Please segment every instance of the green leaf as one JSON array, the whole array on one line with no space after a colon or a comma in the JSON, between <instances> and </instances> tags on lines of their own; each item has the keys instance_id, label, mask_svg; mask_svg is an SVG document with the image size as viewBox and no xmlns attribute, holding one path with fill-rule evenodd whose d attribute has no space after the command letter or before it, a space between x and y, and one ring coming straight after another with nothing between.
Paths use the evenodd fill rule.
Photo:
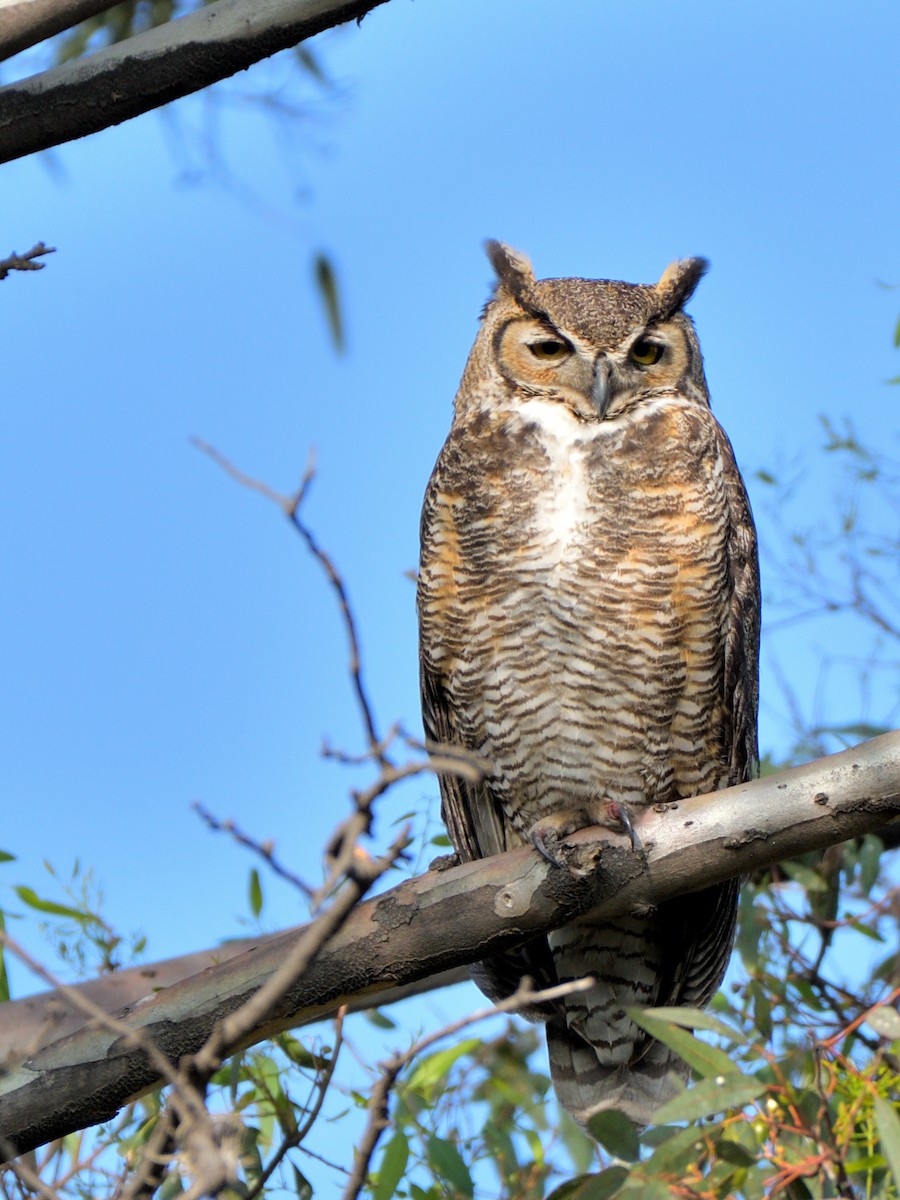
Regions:
<instances>
[{"instance_id":1,"label":"green leaf","mask_svg":"<svg viewBox=\"0 0 900 1200\"><path fill-rule=\"evenodd\" d=\"M158 1192L159 1200L174 1200L174 1197L180 1196L185 1190L180 1178L177 1172L171 1171L165 1179Z\"/></svg>"},{"instance_id":2,"label":"green leaf","mask_svg":"<svg viewBox=\"0 0 900 1200\"><path fill-rule=\"evenodd\" d=\"M676 1173L682 1175L686 1174L688 1165L696 1161L699 1136L695 1128L661 1130L669 1136L656 1147L651 1155L643 1164L644 1171L649 1174Z\"/></svg>"},{"instance_id":3,"label":"green leaf","mask_svg":"<svg viewBox=\"0 0 900 1200\"><path fill-rule=\"evenodd\" d=\"M0 850L0 862L7 862L16 860L16 856L10 853Z\"/></svg>"},{"instance_id":4,"label":"green leaf","mask_svg":"<svg viewBox=\"0 0 900 1200\"><path fill-rule=\"evenodd\" d=\"M317 253L314 262L315 282L324 306L329 327L335 347L340 353L344 348L344 334L337 280L333 266L329 258L322 253Z\"/></svg>"},{"instance_id":5,"label":"green leaf","mask_svg":"<svg viewBox=\"0 0 900 1200\"><path fill-rule=\"evenodd\" d=\"M304 43L294 49L294 53L303 69L319 84L324 87L331 87L331 82L323 70L317 57Z\"/></svg>"},{"instance_id":6,"label":"green leaf","mask_svg":"<svg viewBox=\"0 0 900 1200\"><path fill-rule=\"evenodd\" d=\"M767 1089L767 1085L754 1077L733 1074L729 1076L715 1076L705 1079L663 1104L653 1115L654 1122L663 1123L692 1120L731 1108L742 1107L763 1095Z\"/></svg>"},{"instance_id":7,"label":"green leaf","mask_svg":"<svg viewBox=\"0 0 900 1200\"><path fill-rule=\"evenodd\" d=\"M771 1038L773 1025L772 1020L772 1006L770 997L762 986L757 983L752 983L752 1008L754 1024L763 1038L767 1040Z\"/></svg>"},{"instance_id":8,"label":"green leaf","mask_svg":"<svg viewBox=\"0 0 900 1200\"><path fill-rule=\"evenodd\" d=\"M396 1022L382 1013L379 1009L366 1009L363 1015L368 1022L377 1028L387 1030L396 1029Z\"/></svg>"},{"instance_id":9,"label":"green leaf","mask_svg":"<svg viewBox=\"0 0 900 1200\"><path fill-rule=\"evenodd\" d=\"M864 1172L871 1172L877 1170L883 1170L887 1165L884 1156L875 1154L856 1159L848 1160L844 1162L844 1168L848 1174Z\"/></svg>"},{"instance_id":10,"label":"green leaf","mask_svg":"<svg viewBox=\"0 0 900 1200\"><path fill-rule=\"evenodd\" d=\"M428 1138L427 1149L427 1156L429 1164L436 1175L445 1182L450 1184L457 1192L469 1197L474 1196L474 1185L468 1169L456 1145L448 1140L434 1136Z\"/></svg>"},{"instance_id":11,"label":"green leaf","mask_svg":"<svg viewBox=\"0 0 900 1200\"><path fill-rule=\"evenodd\" d=\"M754 899L751 888L745 888L741 900L738 932L736 947L745 966L751 974L758 965L761 953L764 948L764 934L770 925L770 919L764 903Z\"/></svg>"},{"instance_id":12,"label":"green leaf","mask_svg":"<svg viewBox=\"0 0 900 1200\"><path fill-rule=\"evenodd\" d=\"M515 1177L520 1169L514 1143L508 1130L490 1119L483 1127L481 1133L485 1147L495 1161L499 1177L507 1182Z\"/></svg>"},{"instance_id":13,"label":"green leaf","mask_svg":"<svg viewBox=\"0 0 900 1200\"><path fill-rule=\"evenodd\" d=\"M828 886L819 874L807 866L793 862L786 861L780 864L781 868L790 879L801 886L808 892L814 893L826 891Z\"/></svg>"},{"instance_id":14,"label":"green leaf","mask_svg":"<svg viewBox=\"0 0 900 1200\"><path fill-rule=\"evenodd\" d=\"M688 1007L669 1007L661 1006L642 1010L652 1018L658 1018L690 1030L701 1029L718 1035L740 1045L749 1044L750 1040L740 1031L705 1010Z\"/></svg>"},{"instance_id":15,"label":"green leaf","mask_svg":"<svg viewBox=\"0 0 900 1200\"><path fill-rule=\"evenodd\" d=\"M847 927L851 929L870 940L883 944L885 939L877 930L857 920L847 920Z\"/></svg>"},{"instance_id":16,"label":"green leaf","mask_svg":"<svg viewBox=\"0 0 900 1200\"><path fill-rule=\"evenodd\" d=\"M655 1016L648 1015L648 1010L629 1008L625 1011L634 1021L654 1037L674 1051L701 1076L741 1076L740 1069L725 1052L702 1041L686 1030L677 1026L672 1019L662 1020Z\"/></svg>"},{"instance_id":17,"label":"green leaf","mask_svg":"<svg viewBox=\"0 0 900 1200\"><path fill-rule=\"evenodd\" d=\"M628 1179L617 1195L624 1197L635 1197L635 1200L672 1200L672 1191L666 1181L641 1177L635 1179Z\"/></svg>"},{"instance_id":18,"label":"green leaf","mask_svg":"<svg viewBox=\"0 0 900 1200\"><path fill-rule=\"evenodd\" d=\"M897 1107L880 1096L876 1096L874 1100L874 1110L876 1122L881 1142L881 1147L895 1180L900 1181L900 1116L898 1116Z\"/></svg>"},{"instance_id":19,"label":"green leaf","mask_svg":"<svg viewBox=\"0 0 900 1200\"><path fill-rule=\"evenodd\" d=\"M80 922L91 921L95 919L91 914L85 913L73 908L40 898L30 887L20 885L13 889L23 903L38 911L54 915L67 917Z\"/></svg>"},{"instance_id":20,"label":"green leaf","mask_svg":"<svg viewBox=\"0 0 900 1200\"><path fill-rule=\"evenodd\" d=\"M727 1138L721 1138L715 1144L716 1155L727 1162L740 1167L748 1167L754 1165L757 1157L741 1144Z\"/></svg>"},{"instance_id":21,"label":"green leaf","mask_svg":"<svg viewBox=\"0 0 900 1200\"><path fill-rule=\"evenodd\" d=\"M563 1184L547 1196L545 1200L608 1200L616 1194L629 1176L628 1168L616 1165L596 1174L579 1176Z\"/></svg>"},{"instance_id":22,"label":"green leaf","mask_svg":"<svg viewBox=\"0 0 900 1200\"><path fill-rule=\"evenodd\" d=\"M785 1190L785 1194L789 1200L812 1200L812 1193L809 1188L803 1180L799 1178L794 1178L787 1186Z\"/></svg>"},{"instance_id":23,"label":"green leaf","mask_svg":"<svg viewBox=\"0 0 900 1200\"><path fill-rule=\"evenodd\" d=\"M381 1158L377 1175L377 1181L371 1189L372 1200L390 1200L395 1194L397 1187L405 1172L409 1154L409 1145L405 1134L398 1130L387 1144Z\"/></svg>"},{"instance_id":24,"label":"green leaf","mask_svg":"<svg viewBox=\"0 0 900 1200\"><path fill-rule=\"evenodd\" d=\"M0 1003L8 1001L11 997L8 976L6 969L5 954L5 947L0 944ZM4 914L0 910L0 931L5 931L5 921Z\"/></svg>"},{"instance_id":25,"label":"green leaf","mask_svg":"<svg viewBox=\"0 0 900 1200\"><path fill-rule=\"evenodd\" d=\"M867 834L860 845L857 856L860 870L860 884L864 894L868 896L877 880L880 872L882 855L884 851L884 844L880 838L871 834Z\"/></svg>"},{"instance_id":26,"label":"green leaf","mask_svg":"<svg viewBox=\"0 0 900 1200\"><path fill-rule=\"evenodd\" d=\"M608 1200L616 1194L629 1177L629 1170L623 1166L617 1165L606 1169L597 1175L593 1179L578 1196L578 1200Z\"/></svg>"},{"instance_id":27,"label":"green leaf","mask_svg":"<svg viewBox=\"0 0 900 1200\"><path fill-rule=\"evenodd\" d=\"M294 1189L299 1200L311 1200L314 1194L312 1185L297 1167L292 1163L292 1167L294 1179Z\"/></svg>"},{"instance_id":28,"label":"green leaf","mask_svg":"<svg viewBox=\"0 0 900 1200\"><path fill-rule=\"evenodd\" d=\"M625 1114L615 1110L608 1110L596 1114L587 1121L588 1129L592 1136L612 1154L621 1159L631 1162L637 1161L640 1151L640 1145L637 1127Z\"/></svg>"},{"instance_id":29,"label":"green leaf","mask_svg":"<svg viewBox=\"0 0 900 1200\"><path fill-rule=\"evenodd\" d=\"M408 1081L407 1088L416 1091L427 1092L443 1080L458 1059L473 1052L481 1046L480 1039L471 1038L463 1041L451 1047L437 1051L421 1060Z\"/></svg>"},{"instance_id":30,"label":"green leaf","mask_svg":"<svg viewBox=\"0 0 900 1200\"><path fill-rule=\"evenodd\" d=\"M263 907L263 895L260 877L257 868L252 868L249 875L248 894L251 912L254 917L259 917Z\"/></svg>"}]
</instances>

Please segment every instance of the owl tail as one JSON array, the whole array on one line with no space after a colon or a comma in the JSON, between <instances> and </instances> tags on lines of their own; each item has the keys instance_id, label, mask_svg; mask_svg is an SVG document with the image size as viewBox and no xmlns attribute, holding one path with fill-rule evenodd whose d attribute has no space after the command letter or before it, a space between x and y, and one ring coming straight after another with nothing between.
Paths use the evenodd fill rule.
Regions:
<instances>
[{"instance_id":1,"label":"owl tail","mask_svg":"<svg viewBox=\"0 0 900 1200\"><path fill-rule=\"evenodd\" d=\"M658 1041L649 1041L644 1052L636 1062L621 1064L604 1064L593 1046L568 1026L561 1016L547 1022L546 1028L551 1074L557 1098L566 1110L583 1126L596 1113L616 1108L641 1127L651 1123L654 1110L680 1091L689 1069L676 1054Z\"/></svg>"}]
</instances>

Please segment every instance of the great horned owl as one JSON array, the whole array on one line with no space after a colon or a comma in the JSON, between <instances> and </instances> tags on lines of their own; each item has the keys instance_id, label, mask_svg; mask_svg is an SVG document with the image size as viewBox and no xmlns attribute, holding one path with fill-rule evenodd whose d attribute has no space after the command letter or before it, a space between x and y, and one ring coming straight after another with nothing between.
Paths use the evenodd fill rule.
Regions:
<instances>
[{"instance_id":1,"label":"great horned owl","mask_svg":"<svg viewBox=\"0 0 900 1200\"><path fill-rule=\"evenodd\" d=\"M692 322L683 310L708 264L697 257L672 263L655 286L573 278L536 280L527 258L493 241L487 249L498 278L456 395L453 424L427 488L422 519L418 603L424 724L428 738L473 750L493 766L479 787L448 774L441 777L442 814L459 857L469 861L531 842L553 862L560 838L590 824L629 830L642 808L747 781L755 773L759 614L758 560L752 514L729 441L711 413L700 348ZM492 999L510 993L524 973L544 984L591 975L597 986L560 1004L546 1015L551 1071L559 1101L580 1120L612 1107L645 1124L687 1068L626 1016L627 1005L705 1005L722 980L733 941L738 885L731 882L665 903L653 912L600 923L583 920L473 969L474 978Z\"/></svg>"}]
</instances>

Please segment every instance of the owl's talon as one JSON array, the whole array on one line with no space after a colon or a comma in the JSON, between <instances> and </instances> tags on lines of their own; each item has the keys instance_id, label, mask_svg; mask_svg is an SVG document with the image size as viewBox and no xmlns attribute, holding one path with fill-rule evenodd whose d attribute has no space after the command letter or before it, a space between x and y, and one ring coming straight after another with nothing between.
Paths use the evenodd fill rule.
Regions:
<instances>
[{"instance_id":1,"label":"owl's talon","mask_svg":"<svg viewBox=\"0 0 900 1200\"><path fill-rule=\"evenodd\" d=\"M611 802L609 808L609 814L613 821L612 828L618 826L617 832L628 834L632 850L642 850L642 844L632 821L631 815L626 805L616 802Z\"/></svg>"},{"instance_id":2,"label":"owl's talon","mask_svg":"<svg viewBox=\"0 0 900 1200\"><path fill-rule=\"evenodd\" d=\"M462 861L458 853L452 853L439 856L432 860L428 867L428 871L442 872L460 865Z\"/></svg>"},{"instance_id":3,"label":"owl's talon","mask_svg":"<svg viewBox=\"0 0 900 1200\"><path fill-rule=\"evenodd\" d=\"M531 832L531 840L534 846L545 860L555 867L563 867L565 863L560 855L555 852L554 844L556 840L556 834L554 833L550 848L547 844L544 836L547 831L540 828L534 828Z\"/></svg>"}]
</instances>

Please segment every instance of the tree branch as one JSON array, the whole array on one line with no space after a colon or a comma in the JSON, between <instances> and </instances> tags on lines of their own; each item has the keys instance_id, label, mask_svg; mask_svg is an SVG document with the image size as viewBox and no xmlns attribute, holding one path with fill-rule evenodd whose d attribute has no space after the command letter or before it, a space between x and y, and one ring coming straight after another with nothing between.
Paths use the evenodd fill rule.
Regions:
<instances>
[{"instance_id":1,"label":"tree branch","mask_svg":"<svg viewBox=\"0 0 900 1200\"><path fill-rule=\"evenodd\" d=\"M892 733L828 758L748 784L645 812L637 822L643 850L639 855L607 831L583 830L569 838L569 870L552 867L530 848L416 878L358 906L311 966L276 1004L269 1015L241 1038L240 1049L283 1030L333 1015L348 999L376 1005L386 989L413 982L509 947L591 911L601 918L624 913L871 831L900 816L900 733ZM124 1103L160 1082L146 1052L130 1038L89 1026L37 1052L0 1081L0 1125L6 1144L21 1153L73 1130L110 1118ZM292 930L169 988L121 1015L125 1026L152 1041L171 1062L198 1051L214 1029L271 978L302 934Z\"/></svg>"},{"instance_id":2,"label":"tree branch","mask_svg":"<svg viewBox=\"0 0 900 1200\"><path fill-rule=\"evenodd\" d=\"M362 17L386 0L265 0L217 0L206 7L77 60L0 89L0 162L4 162L102 130L231 76L258 61L333 26Z\"/></svg>"},{"instance_id":3,"label":"tree branch","mask_svg":"<svg viewBox=\"0 0 900 1200\"><path fill-rule=\"evenodd\" d=\"M0 62L114 6L117 0L17 0L0 7Z\"/></svg>"},{"instance_id":4,"label":"tree branch","mask_svg":"<svg viewBox=\"0 0 900 1200\"><path fill-rule=\"evenodd\" d=\"M35 260L40 257L55 252L55 247L48 247L42 242L38 242L28 251L21 255L13 252L5 258L0 260L0 280L4 279L13 271L34 271L43 269L45 264Z\"/></svg>"}]
</instances>

